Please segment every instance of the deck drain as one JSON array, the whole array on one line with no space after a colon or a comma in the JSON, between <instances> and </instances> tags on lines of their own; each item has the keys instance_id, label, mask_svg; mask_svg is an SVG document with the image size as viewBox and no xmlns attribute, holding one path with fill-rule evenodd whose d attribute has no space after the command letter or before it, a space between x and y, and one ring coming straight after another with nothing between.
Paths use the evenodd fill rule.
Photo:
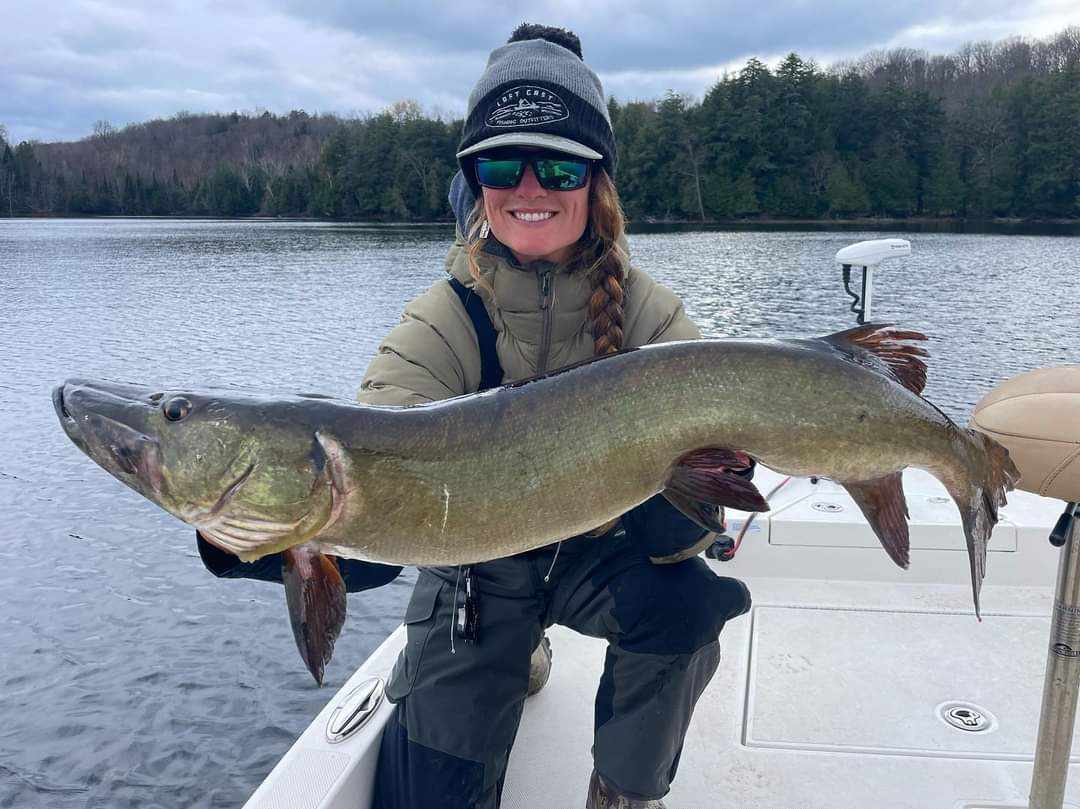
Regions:
<instances>
[{"instance_id":1,"label":"deck drain","mask_svg":"<svg viewBox=\"0 0 1080 809\"><path fill-rule=\"evenodd\" d=\"M821 501L816 501L811 504L811 508L821 512L832 513L842 512L844 510L844 506L836 503Z\"/></svg>"},{"instance_id":2,"label":"deck drain","mask_svg":"<svg viewBox=\"0 0 1080 809\"><path fill-rule=\"evenodd\" d=\"M997 719L988 711L971 703L959 702L948 702L938 707L938 715L945 723L954 728L968 732L983 732L995 729L997 725Z\"/></svg>"}]
</instances>

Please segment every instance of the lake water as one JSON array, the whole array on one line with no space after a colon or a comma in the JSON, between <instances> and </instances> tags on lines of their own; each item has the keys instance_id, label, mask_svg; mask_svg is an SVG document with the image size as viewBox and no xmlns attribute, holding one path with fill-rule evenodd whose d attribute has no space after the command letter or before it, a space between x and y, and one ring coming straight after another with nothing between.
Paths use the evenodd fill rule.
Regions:
<instances>
[{"instance_id":1,"label":"lake water","mask_svg":"<svg viewBox=\"0 0 1080 809\"><path fill-rule=\"evenodd\" d=\"M51 387L70 376L353 396L382 335L397 322L403 303L439 279L452 232L446 227L384 227L303 222L0 220L0 695L0 807L235 807L241 804L333 692L399 622L414 572L379 590L349 596L349 616L323 689L316 688L295 652L280 586L257 582L216 580L200 565L192 530L120 485L81 454L58 428L50 400ZM843 231L678 231L634 233L630 240L634 261L677 292L706 335L809 337L854 324L832 255L851 241L895 235L911 239L913 256L885 264L876 276L874 317L929 333L931 357L927 396L962 421L976 401L1000 380L1035 367L1080 361L1080 240L1073 236Z\"/></svg>"}]
</instances>

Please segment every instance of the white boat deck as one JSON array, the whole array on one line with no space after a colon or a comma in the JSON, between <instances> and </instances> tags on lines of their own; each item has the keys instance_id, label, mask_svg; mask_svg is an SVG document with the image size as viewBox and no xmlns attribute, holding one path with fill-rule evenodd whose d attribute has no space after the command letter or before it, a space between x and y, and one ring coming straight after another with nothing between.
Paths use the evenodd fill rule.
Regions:
<instances>
[{"instance_id":1,"label":"white boat deck","mask_svg":"<svg viewBox=\"0 0 1080 809\"><path fill-rule=\"evenodd\" d=\"M974 617L959 515L936 482L917 471L904 476L914 540L910 572L894 568L843 491L827 483L792 482L771 499L773 511L750 530L734 562L712 564L718 572L747 580L754 598L753 612L728 624L721 638L725 658L695 712L673 789L665 801L669 809L983 809L1026 806L1043 681L1057 554L1046 538L1062 504L1014 492L992 542L981 624ZM528 702L510 762L503 802L505 809L558 809L582 806L590 770L593 697L603 665L604 643L555 626L550 630L555 662L548 687ZM385 703L374 721L342 744L329 744L323 730L337 700L329 704L248 803L248 809L365 807ZM400 628L345 685L342 696L367 677L387 675L404 637ZM956 729L940 718L941 709L954 702L976 707L986 713L990 728L977 732ZM1065 806L1080 808L1080 776L1073 775ZM775 478L765 469L756 480L765 492Z\"/></svg>"},{"instance_id":2,"label":"white boat deck","mask_svg":"<svg viewBox=\"0 0 1080 809\"><path fill-rule=\"evenodd\" d=\"M989 587L986 620L977 625L964 587L752 578L755 605L750 618L732 622L723 633L724 660L695 713L673 789L666 801L669 809L891 809L1026 806L1049 630L1050 591L1046 588ZM509 809L544 809L580 806L590 771L592 697L602 669L604 644L556 627L551 634L555 658L550 685L529 702L511 761L503 805ZM938 708L949 701L973 703L996 717L994 729L975 733L954 729L938 718ZM1080 781L1068 793L1071 801L1080 801Z\"/></svg>"}]
</instances>

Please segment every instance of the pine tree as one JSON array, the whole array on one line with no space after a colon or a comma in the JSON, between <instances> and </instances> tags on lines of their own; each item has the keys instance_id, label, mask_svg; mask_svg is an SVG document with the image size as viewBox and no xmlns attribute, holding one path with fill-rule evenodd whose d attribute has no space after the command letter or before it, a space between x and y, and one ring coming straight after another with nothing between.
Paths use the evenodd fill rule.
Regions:
<instances>
[{"instance_id":1,"label":"pine tree","mask_svg":"<svg viewBox=\"0 0 1080 809\"><path fill-rule=\"evenodd\" d=\"M918 168L906 153L899 136L895 134L887 134L880 137L874 148L873 156L862 171L873 212L879 215L904 217L916 211L917 202Z\"/></svg>"},{"instance_id":2,"label":"pine tree","mask_svg":"<svg viewBox=\"0 0 1080 809\"><path fill-rule=\"evenodd\" d=\"M828 212L832 215L841 217L859 215L869 212L871 206L869 198L865 190L859 182L852 178L848 170L842 162L836 162L829 172L826 184L825 199Z\"/></svg>"},{"instance_id":3,"label":"pine tree","mask_svg":"<svg viewBox=\"0 0 1080 809\"><path fill-rule=\"evenodd\" d=\"M657 101L607 102L619 149L618 189L629 217L699 219L747 216L890 215L1080 217L1080 29L1069 29L1044 41L1010 40L967 47L950 56L932 56L908 49L878 53L824 71L792 52L772 71L757 58L712 85L701 102L670 92ZM138 213L245 215L256 213L378 219L449 217L446 192L457 165L454 155L462 122L427 116L415 102L401 101L381 113L346 121L296 110L283 117L268 112L197 115L190 113L118 129L100 120L93 135L74 143L12 145L0 126L0 212L12 215L54 211L95 214Z\"/></svg>"},{"instance_id":4,"label":"pine tree","mask_svg":"<svg viewBox=\"0 0 1080 809\"><path fill-rule=\"evenodd\" d=\"M959 163L948 145L942 143L933 155L930 166L930 174L925 197L925 213L935 216L963 216L965 212L965 196Z\"/></svg>"}]
</instances>

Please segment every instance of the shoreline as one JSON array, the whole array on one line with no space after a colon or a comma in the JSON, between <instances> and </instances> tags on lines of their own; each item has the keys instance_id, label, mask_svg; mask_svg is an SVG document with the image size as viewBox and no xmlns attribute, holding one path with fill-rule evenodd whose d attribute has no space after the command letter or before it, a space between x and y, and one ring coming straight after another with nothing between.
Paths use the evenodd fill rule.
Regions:
<instances>
[{"instance_id":1,"label":"shoreline","mask_svg":"<svg viewBox=\"0 0 1080 809\"><path fill-rule=\"evenodd\" d=\"M1080 226L1080 218L1034 218L1012 217L971 218L963 217L873 217L869 216L844 218L789 218L762 216L703 220L645 217L638 219L627 219L628 226L662 226L695 227L759 225L793 226L854 225L879 226L910 225L955 226ZM309 216L271 216L267 215L237 216L186 214L147 215L143 214L111 214L105 215L58 213L36 213L32 214L0 215L0 220L68 219L89 220L165 220L283 222L321 222L339 224L358 224L401 227L454 226L454 219L414 220L349 219Z\"/></svg>"}]
</instances>

